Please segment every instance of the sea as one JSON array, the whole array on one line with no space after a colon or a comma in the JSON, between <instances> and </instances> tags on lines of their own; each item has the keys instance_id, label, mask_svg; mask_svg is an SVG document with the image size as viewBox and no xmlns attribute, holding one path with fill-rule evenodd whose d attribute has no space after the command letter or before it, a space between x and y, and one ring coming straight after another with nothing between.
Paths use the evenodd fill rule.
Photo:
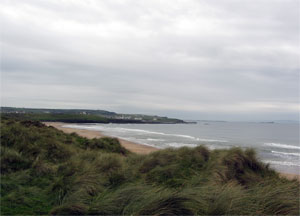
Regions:
<instances>
[{"instance_id":1,"label":"sea","mask_svg":"<svg viewBox=\"0 0 300 216\"><path fill-rule=\"evenodd\" d=\"M99 131L106 135L116 137L137 143L151 146L162 149L167 148L177 148L185 146L190 147L195 147L200 145L204 145L210 149L226 149L234 147L239 147L243 149L252 148L256 150L258 158L264 162L270 164L271 167L281 172L287 173L300 174L300 154L299 131L299 123L249 122L228 122L206 121L196 121L196 124L75 124L65 125L64 127L74 128Z\"/></svg>"}]
</instances>

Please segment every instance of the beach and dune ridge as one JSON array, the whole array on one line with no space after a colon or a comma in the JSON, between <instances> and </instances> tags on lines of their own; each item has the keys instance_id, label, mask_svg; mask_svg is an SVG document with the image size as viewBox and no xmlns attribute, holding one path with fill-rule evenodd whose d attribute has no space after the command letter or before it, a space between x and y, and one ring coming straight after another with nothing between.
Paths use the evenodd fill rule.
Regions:
<instances>
[{"instance_id":1,"label":"beach and dune ridge","mask_svg":"<svg viewBox=\"0 0 300 216\"><path fill-rule=\"evenodd\" d=\"M107 137L107 135L105 135L99 131L88 130L84 129L72 128L62 127L67 124L62 122L43 122L45 125L54 127L66 133L72 133L74 132L81 136L91 139L96 138ZM148 154L155 151L159 150L160 149L154 147L141 144L118 138L118 141L119 139L121 145L132 152L139 154ZM280 173L282 177L283 176L289 179L295 179L295 178L300 181L300 175L289 173ZM69 126L71 124L69 123L68 123Z\"/></svg>"},{"instance_id":2,"label":"beach and dune ridge","mask_svg":"<svg viewBox=\"0 0 300 216\"><path fill-rule=\"evenodd\" d=\"M101 130L93 124L86 124L87 128L66 123L44 124L39 121L11 119L3 117L1 124L1 185L3 189L1 193L1 214L6 215L163 215L251 215L255 214L274 215L299 215L299 193L300 185L298 179L290 180L281 175L258 158L254 149L240 148L218 149L210 150L205 144L192 148L170 148L158 146L153 153L133 153L124 147L124 142L119 143L118 138L127 139L122 136L116 135L105 130ZM138 139L131 151L138 152L136 146L144 150L146 146L139 145ZM92 135L89 130L95 130ZM119 125L107 125L114 127ZM71 130L65 128L76 128Z\"/></svg>"},{"instance_id":3,"label":"beach and dune ridge","mask_svg":"<svg viewBox=\"0 0 300 216\"><path fill-rule=\"evenodd\" d=\"M66 133L71 133L75 132L79 135L90 139L97 138L106 137L108 136L103 134L99 131L95 131L83 129L71 128L64 127L62 126L66 124L65 123L59 122L44 122L45 125L54 127ZM136 143L122 139L118 138L118 141L119 139L121 145L130 151L139 154L147 154L158 150L160 150L154 147Z\"/></svg>"}]
</instances>

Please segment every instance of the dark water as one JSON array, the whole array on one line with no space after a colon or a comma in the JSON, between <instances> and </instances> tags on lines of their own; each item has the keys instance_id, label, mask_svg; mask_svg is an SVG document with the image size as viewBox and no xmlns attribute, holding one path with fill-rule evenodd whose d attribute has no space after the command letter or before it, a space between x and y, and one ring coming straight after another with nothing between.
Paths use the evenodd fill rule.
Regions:
<instances>
[{"instance_id":1,"label":"dark water","mask_svg":"<svg viewBox=\"0 0 300 216\"><path fill-rule=\"evenodd\" d=\"M259 158L281 172L296 173L300 173L300 155L299 132L299 124L287 123L255 123L233 122L199 122L196 124L163 124L159 125L149 124L80 124L69 126L73 127L91 130L97 130L101 131L105 134L114 136L135 142L152 146L159 148L175 147L187 146L194 147L198 145L204 145L211 149L226 148L234 147L251 148L256 149Z\"/></svg>"}]
</instances>

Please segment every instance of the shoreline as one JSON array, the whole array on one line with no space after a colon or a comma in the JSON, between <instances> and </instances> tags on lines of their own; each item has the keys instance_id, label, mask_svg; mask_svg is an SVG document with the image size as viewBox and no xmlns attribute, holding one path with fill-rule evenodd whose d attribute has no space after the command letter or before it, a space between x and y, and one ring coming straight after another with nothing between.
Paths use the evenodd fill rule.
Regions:
<instances>
[{"instance_id":1,"label":"shoreline","mask_svg":"<svg viewBox=\"0 0 300 216\"><path fill-rule=\"evenodd\" d=\"M119 141L121 145L130 151L139 154L147 154L160 150L160 149L142 144L136 143L116 137L105 135L100 131L95 131L84 129L71 128L63 127L63 125L69 124L75 124L73 123L53 122L42 122L47 126L51 126L62 131L66 133L72 133L74 132L81 136L85 137L89 139L105 137L110 137L117 138ZM288 173L284 173L276 171L281 175L281 176L291 180L292 179L296 179L300 182L300 174Z\"/></svg>"},{"instance_id":2,"label":"shoreline","mask_svg":"<svg viewBox=\"0 0 300 216\"><path fill-rule=\"evenodd\" d=\"M72 133L74 132L81 136L85 137L89 139L106 137L110 137L117 138L122 146L129 150L130 151L139 154L148 154L155 151L159 150L159 149L154 147L136 143L116 137L105 135L100 131L95 131L83 129L72 128L62 127L67 124L69 125L74 123L53 122L42 122L47 126L51 126L62 131L66 133Z\"/></svg>"}]
</instances>

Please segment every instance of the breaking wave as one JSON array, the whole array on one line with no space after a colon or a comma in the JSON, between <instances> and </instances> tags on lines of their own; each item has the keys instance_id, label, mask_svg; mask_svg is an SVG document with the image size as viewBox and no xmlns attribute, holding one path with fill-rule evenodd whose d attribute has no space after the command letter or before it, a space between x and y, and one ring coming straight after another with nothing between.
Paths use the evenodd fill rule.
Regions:
<instances>
[{"instance_id":1,"label":"breaking wave","mask_svg":"<svg viewBox=\"0 0 300 216\"><path fill-rule=\"evenodd\" d=\"M189 139L197 141L208 142L220 142L224 143L229 141L225 140L211 139L200 138L188 135L180 134L170 134L161 132L149 131L150 130L134 129L118 127L113 128L100 126L96 125L65 125L62 127L77 128L79 129L96 130L108 132L110 131L123 132L127 132L143 134L150 134L164 136L177 137ZM149 141L166 141L163 139L150 138L146 139Z\"/></svg>"},{"instance_id":2,"label":"breaking wave","mask_svg":"<svg viewBox=\"0 0 300 216\"><path fill-rule=\"evenodd\" d=\"M267 160L263 160L264 163L268 163L272 165L272 164L276 165L289 166L296 166L300 167L300 164L294 163L295 162L281 161L275 161Z\"/></svg>"},{"instance_id":3,"label":"breaking wave","mask_svg":"<svg viewBox=\"0 0 300 216\"><path fill-rule=\"evenodd\" d=\"M300 146L289 145L280 143L264 143L264 145L278 148L282 148L293 149L300 149Z\"/></svg>"},{"instance_id":4,"label":"breaking wave","mask_svg":"<svg viewBox=\"0 0 300 216\"><path fill-rule=\"evenodd\" d=\"M173 142L171 143L167 143L165 144L171 147L177 147L175 148L184 147L195 147L199 146L195 144L181 143Z\"/></svg>"},{"instance_id":5,"label":"breaking wave","mask_svg":"<svg viewBox=\"0 0 300 216\"><path fill-rule=\"evenodd\" d=\"M274 151L270 151L275 154L284 155L293 156L300 157L300 153L290 153L282 152Z\"/></svg>"}]
</instances>

